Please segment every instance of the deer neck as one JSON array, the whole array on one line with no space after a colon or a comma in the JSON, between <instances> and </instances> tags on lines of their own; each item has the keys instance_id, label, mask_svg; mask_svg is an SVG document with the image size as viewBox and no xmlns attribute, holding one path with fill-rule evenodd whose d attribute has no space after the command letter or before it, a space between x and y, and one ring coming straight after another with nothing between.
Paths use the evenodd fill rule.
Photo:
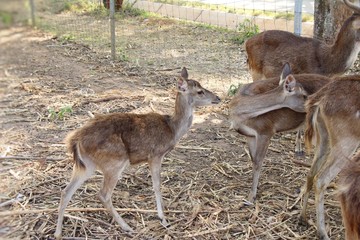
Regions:
<instances>
[{"instance_id":1,"label":"deer neck","mask_svg":"<svg viewBox=\"0 0 360 240\"><path fill-rule=\"evenodd\" d=\"M347 29L351 26L343 26L338 35L334 44L330 48L328 52L326 57L333 60L334 66L328 66L333 72L337 68L339 69L338 73L342 73L352 67L357 58L358 54L360 50L360 42L356 38L356 34L350 31L355 31L353 30Z\"/></svg>"},{"instance_id":2,"label":"deer neck","mask_svg":"<svg viewBox=\"0 0 360 240\"><path fill-rule=\"evenodd\" d=\"M232 115L237 115L240 120L244 120L256 117L271 111L282 108L288 106L284 103L285 99L285 95L277 93L277 88L266 93L249 96L242 96L230 105L237 106L232 109Z\"/></svg>"},{"instance_id":3,"label":"deer neck","mask_svg":"<svg viewBox=\"0 0 360 240\"><path fill-rule=\"evenodd\" d=\"M172 125L175 135L175 140L178 141L183 135L184 136L191 126L193 118L193 113L194 107L189 95L184 95L180 93L177 93L175 104L175 112L171 120Z\"/></svg>"}]
</instances>

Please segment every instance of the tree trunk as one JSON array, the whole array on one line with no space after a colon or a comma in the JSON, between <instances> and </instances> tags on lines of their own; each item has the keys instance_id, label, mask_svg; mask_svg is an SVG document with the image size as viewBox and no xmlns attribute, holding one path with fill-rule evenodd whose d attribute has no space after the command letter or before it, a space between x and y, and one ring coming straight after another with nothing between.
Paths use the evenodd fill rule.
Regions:
<instances>
[{"instance_id":1,"label":"tree trunk","mask_svg":"<svg viewBox=\"0 0 360 240\"><path fill-rule=\"evenodd\" d=\"M315 0L314 19L314 38L322 40L328 43L333 43L338 32L346 19L352 15L353 11L348 8L342 1L334 0Z\"/></svg>"}]
</instances>

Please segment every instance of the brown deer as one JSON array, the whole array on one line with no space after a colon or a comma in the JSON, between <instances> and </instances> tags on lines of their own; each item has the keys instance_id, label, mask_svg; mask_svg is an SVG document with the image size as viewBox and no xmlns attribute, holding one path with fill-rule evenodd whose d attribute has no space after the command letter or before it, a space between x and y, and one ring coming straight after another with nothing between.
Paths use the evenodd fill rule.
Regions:
<instances>
[{"instance_id":1,"label":"brown deer","mask_svg":"<svg viewBox=\"0 0 360 240\"><path fill-rule=\"evenodd\" d=\"M104 176L103 184L99 194L100 200L124 231L133 232L132 228L122 219L113 206L111 199L112 193L121 174L127 166L147 162L150 168L158 215L164 226L168 225L164 215L160 186L160 177L161 163L164 156L173 149L176 144L192 125L194 107L220 103L220 98L200 85L197 81L188 79L187 68L183 68L180 76L177 81L177 92L175 104L175 113L171 116L154 113L143 114L115 113L97 116L81 128L70 133L66 139L68 149L73 155L74 166L71 180L67 187L62 191L59 212L55 235L56 239L61 237L62 225L65 209L73 194L80 186L87 179L93 174L95 170L100 170Z\"/></svg>"},{"instance_id":2,"label":"brown deer","mask_svg":"<svg viewBox=\"0 0 360 240\"><path fill-rule=\"evenodd\" d=\"M348 163L346 167L342 172L339 179L339 195L341 206L342 212L342 216L345 228L345 239L347 240L360 239L360 150L357 155Z\"/></svg>"},{"instance_id":3,"label":"brown deer","mask_svg":"<svg viewBox=\"0 0 360 240\"><path fill-rule=\"evenodd\" d=\"M303 206L300 218L300 223L306 223L306 210L310 191L314 186L317 221L317 229L320 239L329 239L325 228L324 207L324 192L329 184L346 165L348 160L357 148L360 142L360 76L346 76L339 77L308 98L306 105L307 113L306 122L305 141L308 147L314 137L316 147L313 162L310 170L308 174L306 183L303 189Z\"/></svg>"},{"instance_id":4,"label":"brown deer","mask_svg":"<svg viewBox=\"0 0 360 240\"><path fill-rule=\"evenodd\" d=\"M306 115L304 107L305 98L309 95L314 93L331 80L324 76L312 74L307 74L291 75L289 71L290 67L285 65L284 70L281 75L279 84L279 78L272 78L267 80L257 81L243 86L229 103L229 116L231 124L231 128L235 130L239 133L246 136L250 154L253 165L253 180L251 190L248 199L250 202L254 202L256 198L257 188L262 164L272 137L276 133L297 129L302 126ZM295 101L288 99L284 102L284 96L295 99ZM298 108L293 106L294 101L299 104ZM249 111L253 108L254 112Z\"/></svg>"},{"instance_id":5,"label":"brown deer","mask_svg":"<svg viewBox=\"0 0 360 240\"><path fill-rule=\"evenodd\" d=\"M329 45L319 40L311 38L301 37L285 31L273 30L265 31L254 36L246 41L245 46L248 66L254 81L279 76L285 62L289 62L292 68L294 74L310 73L319 74L331 77L342 74L350 68L357 58L360 48L360 7L352 3L348 0L343 1L355 13L345 21L337 36L333 45Z\"/></svg>"}]
</instances>

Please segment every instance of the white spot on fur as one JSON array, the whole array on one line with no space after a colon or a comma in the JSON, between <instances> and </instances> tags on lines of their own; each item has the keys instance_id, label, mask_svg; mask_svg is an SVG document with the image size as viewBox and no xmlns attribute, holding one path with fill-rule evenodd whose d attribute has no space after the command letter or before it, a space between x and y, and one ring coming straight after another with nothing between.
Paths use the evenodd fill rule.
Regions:
<instances>
[{"instance_id":1,"label":"white spot on fur","mask_svg":"<svg viewBox=\"0 0 360 240\"><path fill-rule=\"evenodd\" d=\"M356 117L359 118L360 118L360 110L356 112Z\"/></svg>"}]
</instances>

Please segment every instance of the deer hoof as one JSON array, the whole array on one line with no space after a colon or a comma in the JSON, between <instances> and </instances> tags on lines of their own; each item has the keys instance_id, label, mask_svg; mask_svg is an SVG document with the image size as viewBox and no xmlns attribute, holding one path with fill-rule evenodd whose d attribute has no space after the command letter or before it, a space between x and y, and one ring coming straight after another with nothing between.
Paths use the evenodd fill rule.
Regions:
<instances>
[{"instance_id":1,"label":"deer hoof","mask_svg":"<svg viewBox=\"0 0 360 240\"><path fill-rule=\"evenodd\" d=\"M320 240L330 240L330 238L326 235L320 234L319 237Z\"/></svg>"},{"instance_id":2,"label":"deer hoof","mask_svg":"<svg viewBox=\"0 0 360 240\"><path fill-rule=\"evenodd\" d=\"M166 228L168 228L170 225L166 220L165 218L161 220L161 225L165 227Z\"/></svg>"},{"instance_id":3,"label":"deer hoof","mask_svg":"<svg viewBox=\"0 0 360 240\"><path fill-rule=\"evenodd\" d=\"M296 157L299 158L303 158L305 156L305 152L303 151L296 151L295 154Z\"/></svg>"},{"instance_id":4,"label":"deer hoof","mask_svg":"<svg viewBox=\"0 0 360 240\"><path fill-rule=\"evenodd\" d=\"M307 219L302 216L300 216L298 220L298 225L301 226L308 227L309 223L308 225Z\"/></svg>"}]
</instances>

